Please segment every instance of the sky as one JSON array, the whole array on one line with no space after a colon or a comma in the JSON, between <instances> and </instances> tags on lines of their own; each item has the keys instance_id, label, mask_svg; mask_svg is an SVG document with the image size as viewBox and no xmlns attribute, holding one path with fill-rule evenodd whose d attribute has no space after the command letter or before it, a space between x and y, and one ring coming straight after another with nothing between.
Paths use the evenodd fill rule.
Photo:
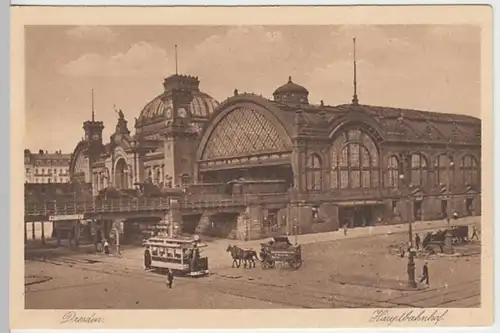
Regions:
<instances>
[{"instance_id":1,"label":"sky","mask_svg":"<svg viewBox=\"0 0 500 333\"><path fill-rule=\"evenodd\" d=\"M25 147L34 151L41 149L71 153L83 135L83 122L91 117L91 92L94 88L96 119L104 121L104 136L107 141L114 130L117 118L113 107L122 109L132 132L134 121L146 103L162 92L164 78L175 73L175 59L174 44L178 45L178 73L199 76L201 90L220 101L230 97L235 89L271 97L273 91L292 77L292 81L308 88L310 102L319 104L320 100L329 105L349 103L352 97L353 65L353 48L352 37L356 37L358 95L361 104L406 108L480 116L480 31L478 27L463 25L388 25L382 26L332 25L328 26L32 26L25 29L25 102L26 124Z\"/></svg>"}]
</instances>

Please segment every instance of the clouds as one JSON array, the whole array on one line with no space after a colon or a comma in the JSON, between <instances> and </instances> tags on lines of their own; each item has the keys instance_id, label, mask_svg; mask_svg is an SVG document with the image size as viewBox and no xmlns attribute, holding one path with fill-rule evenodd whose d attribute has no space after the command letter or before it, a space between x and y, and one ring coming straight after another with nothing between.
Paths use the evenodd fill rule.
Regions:
<instances>
[{"instance_id":1,"label":"clouds","mask_svg":"<svg viewBox=\"0 0 500 333\"><path fill-rule=\"evenodd\" d=\"M123 79L123 84L130 85L139 78L151 81L151 86L161 87L161 78L173 73L175 68L172 41L179 43L179 73L199 76L202 89L220 101L230 96L234 88L268 96L291 75L294 81L305 86L311 92L311 101L317 102L322 99L329 104L345 103L350 100L352 93L352 37L356 37L358 76L360 96L364 102L372 104L461 112L465 111L447 105L457 92L461 96L469 96L466 91L476 91L479 78L479 48L478 31L466 26L406 26L402 25L380 26L349 25L312 27L248 26L227 27L221 34L221 29L195 43L188 40L162 39L162 35L152 36L150 42L129 39L130 47L119 52L113 50L113 43L108 51L84 54L60 67L60 72L69 77ZM77 38L104 36L114 33L105 27L79 27L71 34ZM471 107L475 101L463 101L458 107ZM158 92L152 91L151 97Z\"/></svg>"},{"instance_id":2,"label":"clouds","mask_svg":"<svg viewBox=\"0 0 500 333\"><path fill-rule=\"evenodd\" d=\"M154 44L144 42L140 42L132 45L128 50L110 56L106 56L93 53L85 54L61 67L60 72L68 76L81 77L145 77L157 74L160 72L164 72L170 67L169 55L160 47Z\"/></svg>"},{"instance_id":3,"label":"clouds","mask_svg":"<svg viewBox=\"0 0 500 333\"><path fill-rule=\"evenodd\" d=\"M107 27L103 26L78 26L70 29L65 32L67 36L73 39L82 40L94 41L109 42L114 40L117 34Z\"/></svg>"}]
</instances>

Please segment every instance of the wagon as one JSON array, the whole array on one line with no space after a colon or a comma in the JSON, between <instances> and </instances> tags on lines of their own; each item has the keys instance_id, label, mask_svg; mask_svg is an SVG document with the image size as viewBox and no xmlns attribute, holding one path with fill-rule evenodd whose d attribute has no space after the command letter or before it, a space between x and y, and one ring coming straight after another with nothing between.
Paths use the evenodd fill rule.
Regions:
<instances>
[{"instance_id":1,"label":"wagon","mask_svg":"<svg viewBox=\"0 0 500 333\"><path fill-rule=\"evenodd\" d=\"M301 246L299 245L292 245L287 236L281 236L277 237L274 237L270 242L266 243L261 243L261 252L260 250L261 264L262 268L274 268L277 262L284 264L286 263L289 267L293 269L297 269L301 267L302 263Z\"/></svg>"}]
</instances>

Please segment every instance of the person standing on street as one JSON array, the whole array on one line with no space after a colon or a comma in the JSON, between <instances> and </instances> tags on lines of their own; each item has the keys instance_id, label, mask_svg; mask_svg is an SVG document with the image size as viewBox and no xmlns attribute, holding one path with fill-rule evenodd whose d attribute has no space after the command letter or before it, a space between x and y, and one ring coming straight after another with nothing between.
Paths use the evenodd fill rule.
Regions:
<instances>
[{"instance_id":1,"label":"person standing on street","mask_svg":"<svg viewBox=\"0 0 500 333\"><path fill-rule=\"evenodd\" d=\"M476 226L474 224L473 228L473 232L471 238L471 240L475 238L478 240L479 240L479 239Z\"/></svg>"},{"instance_id":2,"label":"person standing on street","mask_svg":"<svg viewBox=\"0 0 500 333\"><path fill-rule=\"evenodd\" d=\"M345 237L347 235L348 229L348 223L345 223L343 227Z\"/></svg>"},{"instance_id":3,"label":"person standing on street","mask_svg":"<svg viewBox=\"0 0 500 333\"><path fill-rule=\"evenodd\" d=\"M173 281L174 277L172 272L170 268L168 268L167 271L167 284L168 288L172 289Z\"/></svg>"},{"instance_id":4,"label":"person standing on street","mask_svg":"<svg viewBox=\"0 0 500 333\"><path fill-rule=\"evenodd\" d=\"M110 254L109 248L109 244L107 240L104 240L104 244L103 245L104 249L104 253L106 254Z\"/></svg>"},{"instance_id":5,"label":"person standing on street","mask_svg":"<svg viewBox=\"0 0 500 333\"><path fill-rule=\"evenodd\" d=\"M150 248L151 247L147 246L144 252L144 261L145 269L147 270L151 268L152 259L151 257Z\"/></svg>"},{"instance_id":6,"label":"person standing on street","mask_svg":"<svg viewBox=\"0 0 500 333\"><path fill-rule=\"evenodd\" d=\"M425 262L424 266L423 267L422 277L420 281L420 283L421 283L425 281L425 283L428 287L429 285L429 275L428 266L428 262Z\"/></svg>"},{"instance_id":7,"label":"person standing on street","mask_svg":"<svg viewBox=\"0 0 500 333\"><path fill-rule=\"evenodd\" d=\"M421 239L418 233L417 235L416 233L415 238L415 245L417 250L421 249L420 248L421 243Z\"/></svg>"}]
</instances>

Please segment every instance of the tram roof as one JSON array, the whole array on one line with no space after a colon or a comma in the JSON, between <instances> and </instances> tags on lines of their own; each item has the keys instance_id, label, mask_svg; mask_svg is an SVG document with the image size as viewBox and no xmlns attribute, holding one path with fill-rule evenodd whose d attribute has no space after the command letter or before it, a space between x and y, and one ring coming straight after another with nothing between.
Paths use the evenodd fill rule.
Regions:
<instances>
[{"instance_id":1,"label":"tram roof","mask_svg":"<svg viewBox=\"0 0 500 333\"><path fill-rule=\"evenodd\" d=\"M208 245L204 243L202 243L191 238L183 238L161 237L153 237L148 239L145 243L145 245L163 245L169 247L175 247L179 248L186 247L190 247L194 245L195 243L198 248L206 247Z\"/></svg>"}]
</instances>

